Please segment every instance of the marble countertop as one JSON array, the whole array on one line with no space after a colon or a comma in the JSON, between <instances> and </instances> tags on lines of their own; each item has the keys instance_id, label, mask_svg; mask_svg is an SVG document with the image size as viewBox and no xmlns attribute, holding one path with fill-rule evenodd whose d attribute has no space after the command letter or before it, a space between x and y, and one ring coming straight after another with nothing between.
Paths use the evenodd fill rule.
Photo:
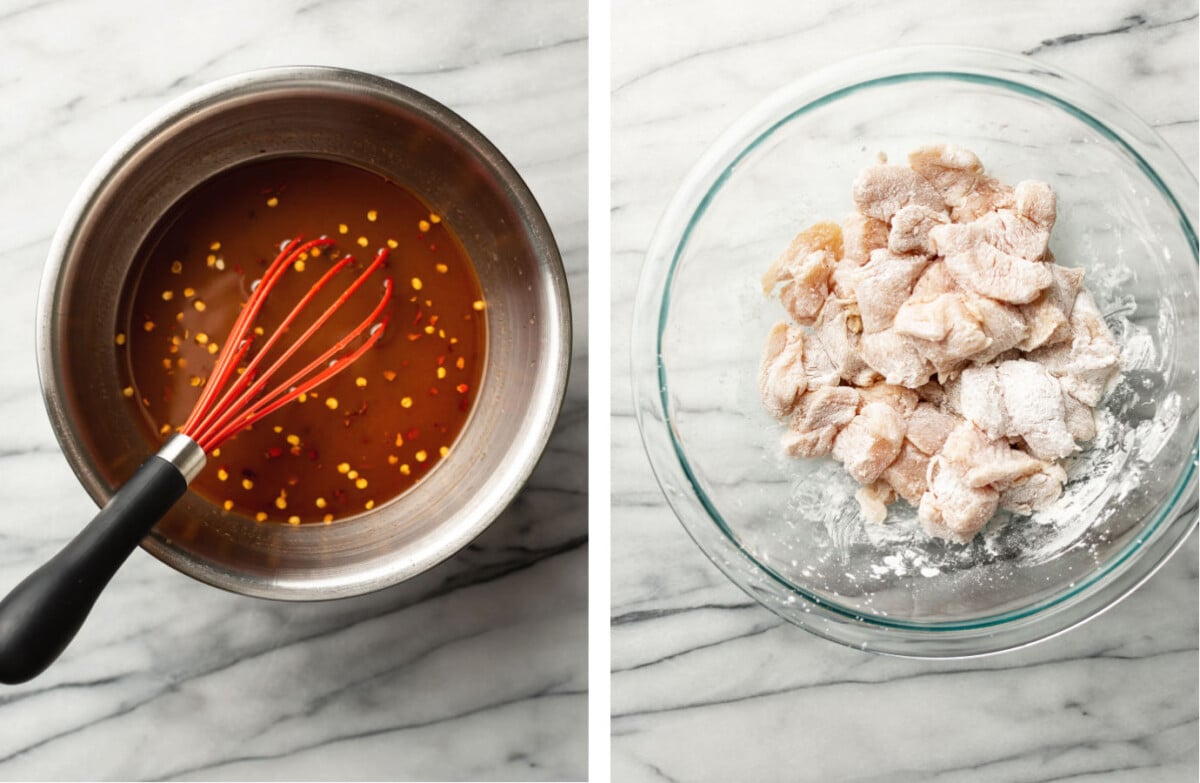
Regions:
<instances>
[{"instance_id":1,"label":"marble countertop","mask_svg":"<svg viewBox=\"0 0 1200 783\"><path fill-rule=\"evenodd\" d=\"M30 684L0 690L0 779L578 779L586 776L587 444L587 122L587 6L583 0L540 3L536 15L510 0L457 4L406 2L217 2L185 4L12 0L0 3L0 182L0 269L0 493L7 511L0 521L0 591L5 591L62 545L95 511L58 449L40 399L34 355L34 311L49 241L72 193L101 154L141 117L191 87L237 71L280 64L327 64L366 70L407 84L447 104L490 137L521 173L546 211L565 258L575 317L575 350L567 399L544 463L508 511L461 555L408 583L364 597L319 604L285 604L229 595L185 578L138 550L102 596L90 620L57 664Z\"/></svg>"},{"instance_id":2,"label":"marble countertop","mask_svg":"<svg viewBox=\"0 0 1200 783\"><path fill-rule=\"evenodd\" d=\"M1081 628L1022 651L962 662L924 662L871 655L832 644L781 621L728 582L689 539L667 506L647 465L632 411L628 356L632 307L642 261L657 220L693 163L728 125L778 87L831 61L894 45L925 43L971 44L1020 52L1083 76L1118 95L1163 135L1194 172L1197 168L1197 3L1118 0L1052 6L1028 0L1006 3L964 2L933 12L929 3L800 3L642 2L626 0L614 6L612 78L613 354L612 779L624 781L774 780L1001 781L1194 781L1197 776L1197 535L1138 592Z\"/></svg>"}]
</instances>

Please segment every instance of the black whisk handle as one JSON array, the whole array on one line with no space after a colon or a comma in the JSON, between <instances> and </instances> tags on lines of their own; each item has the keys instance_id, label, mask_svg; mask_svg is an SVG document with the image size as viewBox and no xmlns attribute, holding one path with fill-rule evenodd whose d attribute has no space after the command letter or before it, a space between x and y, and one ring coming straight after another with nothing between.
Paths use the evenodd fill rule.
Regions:
<instances>
[{"instance_id":1,"label":"black whisk handle","mask_svg":"<svg viewBox=\"0 0 1200 783\"><path fill-rule=\"evenodd\" d=\"M180 465L163 452L149 458L86 527L55 556L16 586L0 603L0 684L22 683L40 674L58 657L79 630L104 587L144 537L186 491L194 465ZM194 458L195 444L188 438L189 456ZM198 464L203 466L203 451Z\"/></svg>"}]
</instances>

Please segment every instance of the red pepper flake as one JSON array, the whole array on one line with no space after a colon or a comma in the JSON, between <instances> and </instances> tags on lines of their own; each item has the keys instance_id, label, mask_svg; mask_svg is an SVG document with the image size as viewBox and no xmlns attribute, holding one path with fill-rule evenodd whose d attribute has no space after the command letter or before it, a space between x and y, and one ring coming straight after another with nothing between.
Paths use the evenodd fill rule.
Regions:
<instances>
[{"instance_id":1,"label":"red pepper flake","mask_svg":"<svg viewBox=\"0 0 1200 783\"><path fill-rule=\"evenodd\" d=\"M413 321L414 325L418 324L423 318L423 311L419 310L416 315Z\"/></svg>"},{"instance_id":2,"label":"red pepper flake","mask_svg":"<svg viewBox=\"0 0 1200 783\"><path fill-rule=\"evenodd\" d=\"M465 394L469 388L467 384L463 383L464 384L459 384L455 387L457 391L461 394Z\"/></svg>"},{"instance_id":3,"label":"red pepper flake","mask_svg":"<svg viewBox=\"0 0 1200 783\"><path fill-rule=\"evenodd\" d=\"M429 391L429 395L432 396L436 396L440 393L436 387L431 387Z\"/></svg>"},{"instance_id":4,"label":"red pepper flake","mask_svg":"<svg viewBox=\"0 0 1200 783\"><path fill-rule=\"evenodd\" d=\"M436 362L439 367L444 365L446 357L443 355L437 357Z\"/></svg>"},{"instance_id":5,"label":"red pepper flake","mask_svg":"<svg viewBox=\"0 0 1200 783\"><path fill-rule=\"evenodd\" d=\"M409 341L414 341L419 340L423 335L419 333L409 333L407 336Z\"/></svg>"},{"instance_id":6,"label":"red pepper flake","mask_svg":"<svg viewBox=\"0 0 1200 783\"><path fill-rule=\"evenodd\" d=\"M419 428L413 428L406 432L404 437L408 441L417 440L420 436L420 432Z\"/></svg>"},{"instance_id":7,"label":"red pepper flake","mask_svg":"<svg viewBox=\"0 0 1200 783\"><path fill-rule=\"evenodd\" d=\"M314 448L310 448L308 451L308 458L312 461L319 461L319 455L318 451Z\"/></svg>"},{"instance_id":8,"label":"red pepper flake","mask_svg":"<svg viewBox=\"0 0 1200 783\"><path fill-rule=\"evenodd\" d=\"M266 458L270 460L280 458L284 454L284 450L278 446L270 446L266 452Z\"/></svg>"}]
</instances>

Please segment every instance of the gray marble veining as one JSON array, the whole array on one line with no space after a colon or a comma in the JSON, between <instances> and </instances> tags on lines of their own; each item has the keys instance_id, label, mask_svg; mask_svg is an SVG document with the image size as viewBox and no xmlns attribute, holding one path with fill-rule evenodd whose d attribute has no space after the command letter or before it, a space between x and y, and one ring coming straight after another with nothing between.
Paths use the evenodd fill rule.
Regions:
<instances>
[{"instance_id":1,"label":"gray marble veining","mask_svg":"<svg viewBox=\"0 0 1200 783\"><path fill-rule=\"evenodd\" d=\"M370 596L322 604L280 604L226 594L187 579L137 551L102 597L89 623L56 665L34 682L0 691L0 779L579 779L586 775L587 404L586 3L581 0L542 3L535 14L513 0L449 4L373 1L170 4L15 1L0 4L0 98L7 109L0 130L0 265L0 495L8 511L0 525L0 590L6 590L58 548L95 510L58 451L40 402L33 348L33 319L39 280L51 235L73 191L104 150L144 115L188 88L236 71L277 64L331 64L365 70L406 83L450 106L487 135L518 169L547 213L566 262L575 317L575 350L567 399L546 459L507 513L459 556L415 580Z\"/></svg>"},{"instance_id":2,"label":"gray marble veining","mask_svg":"<svg viewBox=\"0 0 1200 783\"><path fill-rule=\"evenodd\" d=\"M794 628L757 605L724 578L687 537L667 506L648 468L634 419L629 376L630 316L641 265L656 222L690 167L726 127L777 87L835 60L895 45L956 42L1021 52L1080 75L1117 95L1160 132L1194 172L1197 168L1198 5L1194 2L1002 3L796 3L640 2L617 2L613 14L613 305L613 510L612 633L613 777L622 781L774 780L985 781L1194 781L1197 776L1197 536L1134 595L1082 627L1026 650L977 660L937 663L885 658L842 648Z\"/></svg>"}]
</instances>

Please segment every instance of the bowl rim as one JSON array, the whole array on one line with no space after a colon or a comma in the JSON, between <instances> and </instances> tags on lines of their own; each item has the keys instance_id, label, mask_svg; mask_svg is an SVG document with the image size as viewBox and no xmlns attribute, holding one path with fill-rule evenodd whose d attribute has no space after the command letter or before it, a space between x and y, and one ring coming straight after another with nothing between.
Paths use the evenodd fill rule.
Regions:
<instances>
[{"instance_id":1,"label":"bowl rim","mask_svg":"<svg viewBox=\"0 0 1200 783\"><path fill-rule=\"evenodd\" d=\"M97 161L76 190L52 238L40 284L35 325L35 352L43 401L56 438L73 471L93 500L101 505L108 499L102 483L88 473L81 457L85 450L68 423L62 377L54 360L54 312L62 291L68 254L77 229L114 173L163 132L192 114L226 100L243 99L260 91L296 88L328 90L331 95L369 95L418 114L459 138L502 185L522 220L541 268L545 270L556 317L546 327L553 339L549 378L537 395L544 404L532 419L535 424L515 443L513 461L506 469L507 483L481 497L473 526L463 526L420 558L406 558L398 551L386 568L375 567L358 570L349 577L275 580L251 578L198 561L173 543L146 536L140 547L167 565L199 581L235 593L262 598L293 601L327 600L355 596L386 588L424 572L453 556L478 536L507 508L529 479L545 451L566 395L572 348L571 308L566 273L550 225L528 186L512 164L485 135L451 109L412 87L369 73L338 67L314 65L285 65L248 70L206 82L166 102L129 128Z\"/></svg>"},{"instance_id":2,"label":"bowl rim","mask_svg":"<svg viewBox=\"0 0 1200 783\"><path fill-rule=\"evenodd\" d=\"M648 250L636 298L632 339L631 364L635 410L645 449L661 489L687 532L715 565L745 592L787 620L821 636L849 646L908 657L972 657L1025 646L1063 632L1114 605L1152 575L1182 545L1198 521L1180 501L1196 494L1197 439L1186 466L1154 521L1105 564L1075 586L1025 607L967 621L903 622L846 608L797 586L752 555L728 526L695 476L672 425L666 373L662 358L662 333L668 318L672 281L693 227L739 163L777 130L805 113L858 90L920 80L955 79L1012 90L1042 100L1078 118L1121 147L1173 206L1196 261L1196 180L1186 166L1155 132L1119 102L1076 77L1023 56L982 48L938 45L894 48L839 62L778 89L731 125L694 165L661 218ZM785 613L772 604L778 590L806 604L804 616Z\"/></svg>"}]
</instances>

